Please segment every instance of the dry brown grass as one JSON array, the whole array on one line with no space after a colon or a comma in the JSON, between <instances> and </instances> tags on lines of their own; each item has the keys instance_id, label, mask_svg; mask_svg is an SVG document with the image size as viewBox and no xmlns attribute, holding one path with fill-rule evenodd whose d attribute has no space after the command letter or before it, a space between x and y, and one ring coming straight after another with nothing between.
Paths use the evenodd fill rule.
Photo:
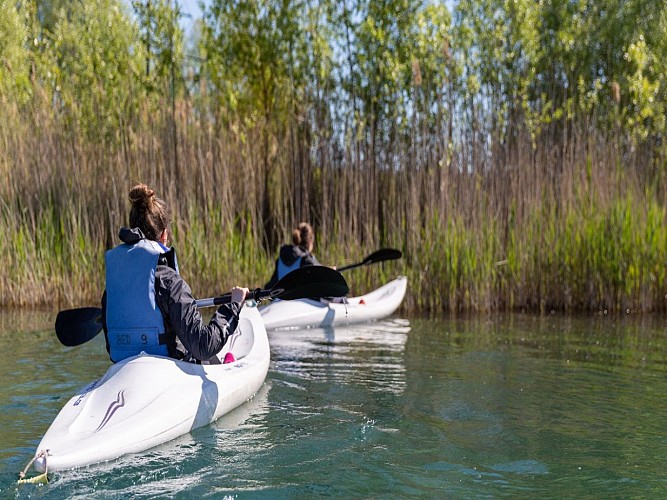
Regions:
<instances>
[{"instance_id":1,"label":"dry brown grass","mask_svg":"<svg viewBox=\"0 0 667 500\"><path fill-rule=\"evenodd\" d=\"M664 310L666 244L664 201L664 152L626 142L622 133L603 134L586 122L545 130L536 142L519 126L511 141L481 141L482 134L463 133L445 140L429 127L418 126L409 143L399 139L379 144L357 139L343 152L323 130L306 133L298 120L283 130L265 122L247 130L240 124L221 129L184 102L178 103L173 123L168 105L159 113L146 111L113 138L91 143L37 101L28 112L9 105L0 110L0 261L4 270L0 278L0 305L55 304L62 307L97 302L103 287L103 251L117 243L116 232L127 219L127 193L133 182L148 182L175 210L174 234L183 272L200 296L226 291L232 284L261 285L268 279L276 250L296 222L309 219L316 228L319 259L334 266L357 261L378 247L394 246L404 251L404 260L346 274L354 292L362 292L400 272L411 279L404 311L519 310Z\"/></svg>"}]
</instances>

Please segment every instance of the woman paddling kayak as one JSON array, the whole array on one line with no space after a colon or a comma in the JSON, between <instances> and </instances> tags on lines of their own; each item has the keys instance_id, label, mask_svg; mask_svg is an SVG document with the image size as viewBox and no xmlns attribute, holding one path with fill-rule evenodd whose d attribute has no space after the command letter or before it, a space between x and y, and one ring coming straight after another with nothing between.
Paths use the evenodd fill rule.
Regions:
<instances>
[{"instance_id":1,"label":"woman paddling kayak","mask_svg":"<svg viewBox=\"0 0 667 500\"><path fill-rule=\"evenodd\" d=\"M106 253L106 288L102 300L102 323L106 338L107 351L114 363L143 352L204 364L216 364L221 362L216 356L237 327L242 304L248 292L248 288L234 287L231 292L232 304L222 304L207 324L203 321L190 288L179 273L175 249L168 247L171 214L165 202L156 196L154 191L144 184L139 184L130 189L129 196L132 206L130 213L130 228L122 227L118 235L122 243Z\"/></svg>"},{"instance_id":2,"label":"woman paddling kayak","mask_svg":"<svg viewBox=\"0 0 667 500\"><path fill-rule=\"evenodd\" d=\"M302 267L313 265L320 265L317 259L312 253L314 246L314 232L312 226L306 222L302 222L292 231L292 238L293 244L284 245L280 248L279 255L275 262L275 268L272 276L265 288L271 288L289 272Z\"/></svg>"}]
</instances>

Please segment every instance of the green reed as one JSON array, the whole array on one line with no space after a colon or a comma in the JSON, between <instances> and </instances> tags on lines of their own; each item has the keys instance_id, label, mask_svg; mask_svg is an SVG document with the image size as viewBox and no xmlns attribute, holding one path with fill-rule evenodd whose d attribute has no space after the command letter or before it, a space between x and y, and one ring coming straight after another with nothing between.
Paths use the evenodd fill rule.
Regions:
<instances>
[{"instance_id":1,"label":"green reed","mask_svg":"<svg viewBox=\"0 0 667 500\"><path fill-rule=\"evenodd\" d=\"M499 224L490 220L473 229L466 228L460 219L450 220L444 228L434 219L423 231L422 239L429 242L427 247L406 254L404 259L345 272L353 293L360 294L398 274L407 274L410 285L405 310L444 311L522 309L575 311L580 310L653 310L664 308L665 269L661 263L667 261L667 235L662 208L654 199L641 211L630 197L614 201L609 208L584 213L572 206L561 218L549 217L549 211L538 210L530 223L513 227L505 244ZM73 305L97 301L103 289L103 267L104 241L76 215L77 206L56 208L49 204L31 216L17 218L5 208L0 217L0 259L5 272L0 280L0 302L19 305L50 303ZM235 285L262 286L270 276L276 252L266 252L248 228L244 231L236 224L224 224L220 209L207 211L192 210L186 217L178 217L173 236L182 272L198 297L221 293ZM354 251L336 244L335 235L330 242L320 242L318 257L323 263L340 266L362 260L373 248L356 247Z\"/></svg>"},{"instance_id":2,"label":"green reed","mask_svg":"<svg viewBox=\"0 0 667 500\"><path fill-rule=\"evenodd\" d=\"M642 208L629 196L613 201L608 208L570 206L562 216L556 217L551 209L537 209L525 224L512 227L505 245L500 244L504 236L497 223L491 220L473 229L466 229L459 219L452 221L440 232L436 221L428 231L429 246L413 258L419 263L407 270L411 288L411 307L421 310L485 310L512 309L550 311L616 311L631 312L664 309L665 268L662 263L667 255L667 230L664 223L664 210L654 199Z\"/></svg>"},{"instance_id":3,"label":"green reed","mask_svg":"<svg viewBox=\"0 0 667 500\"><path fill-rule=\"evenodd\" d=\"M549 162L550 142L522 145L508 169L503 162L469 172L457 166L369 171L358 164L307 163L308 176L292 166L290 156L281 151L268 162L257 140L237 141L235 131L222 130L215 134L197 124L188 110L180 111L176 147L165 117L148 115L129 132L124 144L87 142L75 129L64 129L57 119L37 104L31 112L19 115L10 106L0 110L0 143L7 154L0 155L0 305L78 306L98 303L104 287L104 251L118 244L117 229L128 221L127 193L134 182L148 182L174 210L173 238L182 272L199 298L225 292L234 285L261 286L270 278L279 245L290 241L290 229L300 220L311 220L317 232L316 255L323 264L340 266L357 262L379 247L395 247L404 251L403 259L351 270L345 274L355 295L364 293L401 273L410 279L404 312L524 310L549 311L644 311L665 310L667 242L661 175L652 179L642 155L629 156L621 170L615 146L600 142L592 147L586 137L570 146L557 176ZM262 137L261 129L247 131L247 137Z\"/></svg>"}]
</instances>

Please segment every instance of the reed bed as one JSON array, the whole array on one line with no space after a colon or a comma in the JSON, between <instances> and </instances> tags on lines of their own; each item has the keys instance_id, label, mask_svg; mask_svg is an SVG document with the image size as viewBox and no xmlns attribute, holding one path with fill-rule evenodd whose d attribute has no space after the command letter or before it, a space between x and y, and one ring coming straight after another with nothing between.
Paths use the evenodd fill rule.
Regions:
<instances>
[{"instance_id":1,"label":"reed bed","mask_svg":"<svg viewBox=\"0 0 667 500\"><path fill-rule=\"evenodd\" d=\"M363 293L400 273L409 276L409 291L402 311L431 313L512 310L535 311L665 311L667 304L666 286L667 238L664 201L664 157L651 146L623 146L623 137L584 128L565 143L550 141L548 131L536 141L523 135L504 155L488 155L483 152L506 145L457 140L448 155L426 143L421 151L402 143L386 144L388 163L372 166L350 153L329 156L312 153L311 139L289 129L279 133L260 123L250 128L217 128L184 102L177 102L176 115L147 113L112 139L92 141L36 101L28 112L11 105L0 108L0 175L3 179L0 194L0 304L4 306L52 305L58 308L98 303L104 287L104 251L118 243L116 232L128 219L127 191L136 182L147 182L174 208L173 237L182 271L198 297L221 293L234 285L261 286L268 280L279 245L288 241L291 227L300 220L311 220L317 231L316 254L323 263L340 266L355 262L382 246L402 249L404 259L346 272L353 294ZM334 147L324 141L319 151Z\"/></svg>"}]
</instances>

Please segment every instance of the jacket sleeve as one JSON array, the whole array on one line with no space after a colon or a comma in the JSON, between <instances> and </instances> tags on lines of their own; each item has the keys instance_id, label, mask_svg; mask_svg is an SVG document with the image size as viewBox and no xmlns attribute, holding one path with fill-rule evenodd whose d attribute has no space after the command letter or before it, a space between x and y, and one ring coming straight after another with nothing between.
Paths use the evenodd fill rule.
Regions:
<instances>
[{"instance_id":1,"label":"jacket sleeve","mask_svg":"<svg viewBox=\"0 0 667 500\"><path fill-rule=\"evenodd\" d=\"M211 319L207 325L196 307L196 302L188 285L174 270L166 266L157 266L155 283L156 299L164 317L167 330L170 326L186 350L195 358L199 360L208 360L220 352L229 337L237 327L242 304L237 303L221 305Z\"/></svg>"},{"instance_id":2,"label":"jacket sleeve","mask_svg":"<svg viewBox=\"0 0 667 500\"><path fill-rule=\"evenodd\" d=\"M322 265L312 253L308 253L303 259L300 267L302 267L310 265Z\"/></svg>"}]
</instances>

